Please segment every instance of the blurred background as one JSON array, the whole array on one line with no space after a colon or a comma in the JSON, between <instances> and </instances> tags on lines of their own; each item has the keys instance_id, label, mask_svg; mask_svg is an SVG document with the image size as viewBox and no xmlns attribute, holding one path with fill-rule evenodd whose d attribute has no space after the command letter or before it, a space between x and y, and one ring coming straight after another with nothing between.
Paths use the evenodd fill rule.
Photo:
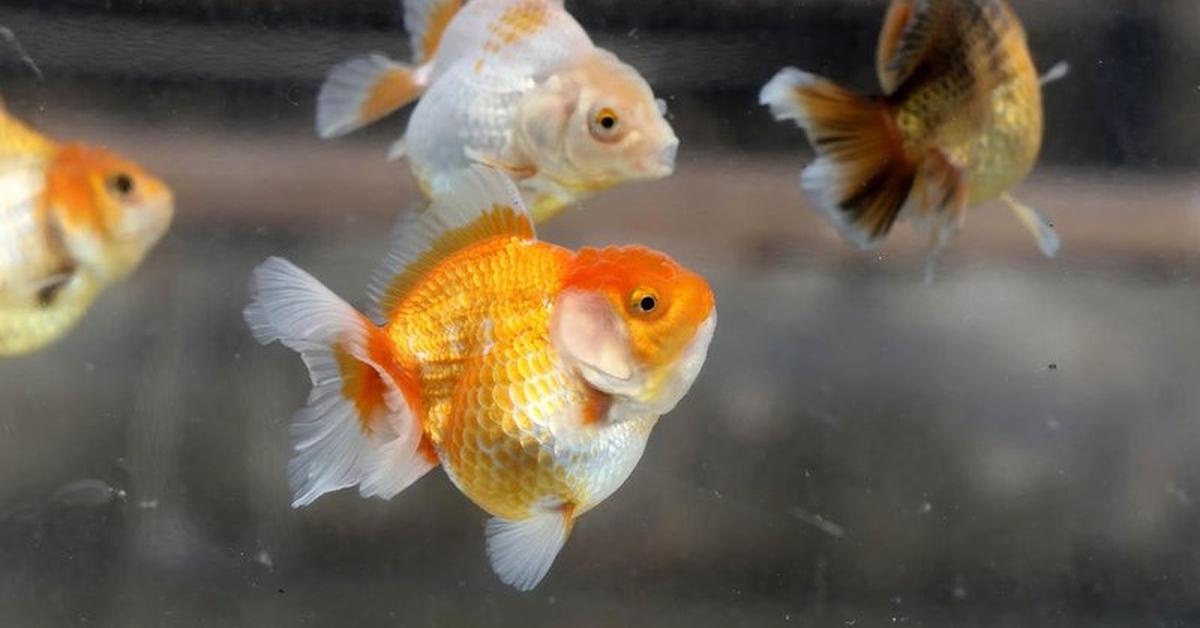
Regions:
<instances>
[{"instance_id":1,"label":"blurred background","mask_svg":"<svg viewBox=\"0 0 1200 628\"><path fill-rule=\"evenodd\" d=\"M383 161L403 115L337 142L319 142L312 133L315 90L328 67L351 56L376 50L407 59L400 9L395 0L6 0L0 14L42 71L41 79L7 46L0 45L0 91L13 112L56 137L100 142L139 160L174 185L179 208L173 229L130 280L104 294L78 329L40 354L0 362L0 626L496 626L542 624L666 626L1188 626L1200 624L1200 295L1200 4L1193 0L1015 0L1039 68L1068 60L1071 76L1047 87L1043 158L1017 195L1051 215L1064 243L1058 259L1043 259L1025 231L999 203L977 208L942 259L936 283L922 284L923 249L906 224L878 252L863 254L840 241L798 190L797 174L812 156L798 128L773 122L755 95L780 66L794 64L871 90L875 41L887 2L880 0L566 0L594 39L640 69L668 104L682 144L676 176L606 192L539 230L543 238L568 246L636 242L661 248L708 276L716 291L722 319L704 371L685 401L659 424L638 470L614 497L583 519L541 587L521 595L498 582L483 557L483 515L436 471L388 503L343 490L297 512L288 506L286 423L309 389L303 366L287 349L256 346L241 321L248 272L268 255L286 255L358 305L393 222L418 196L406 166Z\"/></svg>"}]
</instances>

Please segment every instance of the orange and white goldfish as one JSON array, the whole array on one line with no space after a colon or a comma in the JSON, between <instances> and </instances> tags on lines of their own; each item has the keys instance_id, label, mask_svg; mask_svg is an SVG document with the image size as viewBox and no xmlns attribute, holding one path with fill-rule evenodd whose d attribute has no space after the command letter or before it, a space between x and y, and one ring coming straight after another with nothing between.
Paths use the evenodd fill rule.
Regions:
<instances>
[{"instance_id":1,"label":"orange and white goldfish","mask_svg":"<svg viewBox=\"0 0 1200 628\"><path fill-rule=\"evenodd\" d=\"M1015 200L1007 192L1030 172L1038 154L1043 132L1041 86L1020 21L1004 0L892 0L882 29L877 52L877 71L884 95L869 98L801 70L786 67L761 89L760 102L770 107L776 119L794 119L805 131L819 158L802 172L801 184L844 237L863 248L878 246L906 207L919 229L929 235L932 258L962 224L968 207L996 198L1002 199L1034 235L1044 255L1054 256L1060 242L1050 223L1036 210Z\"/></svg>"},{"instance_id":2,"label":"orange and white goldfish","mask_svg":"<svg viewBox=\"0 0 1200 628\"><path fill-rule=\"evenodd\" d=\"M478 162L498 167L516 180L539 223L593 193L627 181L663 178L673 172L678 140L664 117L666 107L636 70L595 45L559 0L473 0L464 6L460 0L404 0L405 20L415 58L412 64L397 63L378 53L351 60L332 69L317 98L317 133L324 138L340 136L383 117L419 98L403 138L392 147L391 157L406 155L421 187L428 192L439 177Z\"/></svg>"},{"instance_id":3,"label":"orange and white goldfish","mask_svg":"<svg viewBox=\"0 0 1200 628\"><path fill-rule=\"evenodd\" d=\"M448 178L427 211L409 215L400 226L398 240L372 285L381 327L337 297L316 280L284 259L272 258L255 270L246 321L260 343L279 341L300 353L315 383L307 406L296 414L290 430L295 453L288 469L296 506L307 505L325 492L356 485L362 495L390 498L440 463L456 487L493 517L486 526L486 549L493 569L506 584L528 591L542 579L579 518L614 492L632 472L659 417L673 409L701 370L716 323L714 296L705 280L661 253L637 246L572 251L536 240L532 222L514 185L501 172L477 165Z\"/></svg>"},{"instance_id":4,"label":"orange and white goldfish","mask_svg":"<svg viewBox=\"0 0 1200 628\"><path fill-rule=\"evenodd\" d=\"M32 130L0 108L0 356L33 352L58 338L80 320L103 289L131 273L168 228L174 211L171 189L133 163L105 149L78 143L59 144Z\"/></svg>"}]
</instances>

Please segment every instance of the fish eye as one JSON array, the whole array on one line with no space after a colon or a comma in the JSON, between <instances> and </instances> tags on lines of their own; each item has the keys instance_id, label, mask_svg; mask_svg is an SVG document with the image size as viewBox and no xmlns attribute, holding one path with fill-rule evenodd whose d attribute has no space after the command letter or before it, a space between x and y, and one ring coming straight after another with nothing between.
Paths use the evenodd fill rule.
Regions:
<instances>
[{"instance_id":1,"label":"fish eye","mask_svg":"<svg viewBox=\"0 0 1200 628\"><path fill-rule=\"evenodd\" d=\"M634 291L631 297L631 305L634 312L640 314L648 314L652 313L657 309L658 303L658 298L656 294L647 289L639 289Z\"/></svg>"},{"instance_id":2,"label":"fish eye","mask_svg":"<svg viewBox=\"0 0 1200 628\"><path fill-rule=\"evenodd\" d=\"M109 187L120 195L127 195L134 191L134 182L132 177L126 173L121 172L115 175L109 180Z\"/></svg>"},{"instance_id":3,"label":"fish eye","mask_svg":"<svg viewBox=\"0 0 1200 628\"><path fill-rule=\"evenodd\" d=\"M620 126L620 117L613 109L606 107L602 107L592 116L591 125L592 134L599 139L606 140L613 139Z\"/></svg>"}]
</instances>

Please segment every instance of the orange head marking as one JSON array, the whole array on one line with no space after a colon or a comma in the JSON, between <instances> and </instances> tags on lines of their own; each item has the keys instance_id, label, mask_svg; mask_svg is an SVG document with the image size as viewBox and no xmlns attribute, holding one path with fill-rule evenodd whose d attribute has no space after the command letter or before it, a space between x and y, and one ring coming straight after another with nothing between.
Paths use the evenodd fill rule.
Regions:
<instances>
[{"instance_id":1,"label":"orange head marking","mask_svg":"<svg viewBox=\"0 0 1200 628\"><path fill-rule=\"evenodd\" d=\"M676 362L714 312L714 297L708 284L701 276L681 266L668 256L641 246L625 246L599 249L585 248L580 251L564 283L564 288L602 294L625 325L632 357L642 368L653 369Z\"/></svg>"},{"instance_id":2,"label":"orange head marking","mask_svg":"<svg viewBox=\"0 0 1200 628\"><path fill-rule=\"evenodd\" d=\"M164 233L173 215L172 193L166 185L146 172L139 166L105 149L71 142L60 149L48 169L45 202L61 225L68 244L80 261L94 266L105 275L120 276L132 269L147 251Z\"/></svg>"}]
</instances>

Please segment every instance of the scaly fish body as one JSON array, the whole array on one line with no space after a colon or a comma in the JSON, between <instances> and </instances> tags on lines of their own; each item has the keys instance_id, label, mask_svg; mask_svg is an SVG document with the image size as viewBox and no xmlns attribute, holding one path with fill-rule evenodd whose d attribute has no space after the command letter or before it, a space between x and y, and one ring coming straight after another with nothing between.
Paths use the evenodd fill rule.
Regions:
<instances>
[{"instance_id":1,"label":"scaly fish body","mask_svg":"<svg viewBox=\"0 0 1200 628\"><path fill-rule=\"evenodd\" d=\"M1000 197L1033 233L1044 253L1053 256L1059 242L1048 222L1034 210L1012 199L1007 192L1027 176L1037 158L1043 131L1041 87L1020 22L1004 0L893 0L880 35L876 67L884 94L868 98L792 67L784 70L763 88L760 98L781 119L792 119L805 129L819 156L804 172L801 185L814 196L819 207L845 237L864 248L878 246L905 209L930 236L932 252L945 245L963 221L967 208Z\"/></svg>"},{"instance_id":2,"label":"scaly fish body","mask_svg":"<svg viewBox=\"0 0 1200 628\"><path fill-rule=\"evenodd\" d=\"M409 0L406 4L406 24L414 39L415 65L394 63L379 55L353 60L333 69L318 99L318 131L324 138L347 133L418 99L403 140L393 147L392 156L406 155L421 188L429 194L440 177L479 162L503 169L516 180L538 221L551 217L566 206L593 193L629 180L658 178L671 174L678 142L645 80L632 68L596 46L558 0L475 0L463 6L456 0Z\"/></svg>"},{"instance_id":3,"label":"scaly fish body","mask_svg":"<svg viewBox=\"0 0 1200 628\"><path fill-rule=\"evenodd\" d=\"M684 395L701 368L716 320L712 295L705 281L661 254L639 247L569 250L537 241L516 189L498 172L476 167L450 179L449 192L435 196L431 210L409 220L374 289L384 327L376 327L299 270L277 259L255 272L255 298L245 317L261 342L280 340L302 353L317 383L308 406L297 415L293 430L297 452L290 471L298 505L307 504L324 492L357 484L363 494L390 497L439 463L461 492L494 517L488 528L488 553L503 581L526 590L542 579L577 518L613 493L633 471L656 421Z\"/></svg>"},{"instance_id":4,"label":"scaly fish body","mask_svg":"<svg viewBox=\"0 0 1200 628\"><path fill-rule=\"evenodd\" d=\"M0 356L31 352L55 340L77 323L104 288L130 273L167 228L173 211L170 190L137 166L105 150L74 143L59 145L21 124L5 112L0 112Z\"/></svg>"},{"instance_id":5,"label":"scaly fish body","mask_svg":"<svg viewBox=\"0 0 1200 628\"><path fill-rule=\"evenodd\" d=\"M572 505L580 515L613 491L631 471L658 416L644 416L607 430L579 429L594 398L586 383L564 364L545 335L551 324L548 304L559 291L574 254L550 244L517 240L498 240L478 246L446 261L443 266L454 271L430 275L391 316L387 329L399 355L411 356L420 367L425 431L448 474L463 492L492 515L509 519L523 519L536 504L548 499ZM467 381L471 395L459 395Z\"/></svg>"},{"instance_id":6,"label":"scaly fish body","mask_svg":"<svg viewBox=\"0 0 1200 628\"><path fill-rule=\"evenodd\" d=\"M941 12L927 18L940 24L951 41L940 45L938 55L929 57L927 70L886 95L895 110L896 125L910 155L940 148L953 165L964 172L969 185L968 204L973 205L996 198L1026 177L1034 163L1040 148L1043 128L1041 93L1038 76L1026 44L1026 36L1018 19L1004 2L946 2L930 5L929 11ZM882 85L887 85L890 75L885 62L878 68ZM881 49L886 49L887 40L881 42Z\"/></svg>"}]
</instances>

